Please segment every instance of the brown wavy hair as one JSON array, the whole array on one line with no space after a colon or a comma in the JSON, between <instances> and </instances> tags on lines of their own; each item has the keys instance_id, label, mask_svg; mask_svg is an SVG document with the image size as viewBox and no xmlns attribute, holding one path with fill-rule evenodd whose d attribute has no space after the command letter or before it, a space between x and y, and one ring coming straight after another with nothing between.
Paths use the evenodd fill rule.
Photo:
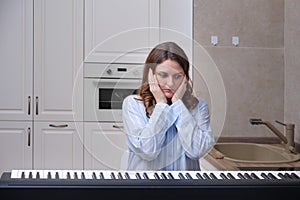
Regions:
<instances>
[{"instance_id":1,"label":"brown wavy hair","mask_svg":"<svg viewBox=\"0 0 300 200\"><path fill-rule=\"evenodd\" d=\"M189 75L189 70L190 66L188 58L182 48L177 45L176 43L172 42L165 42L159 44L152 49L149 54L145 62L143 72L142 83L139 90L139 94L142 99L136 99L143 101L147 117L150 117L156 104L156 100L150 90L150 87L148 81L148 75L150 67L154 73L155 72L156 66L165 61L169 59L178 63L182 68L185 74L186 78L188 82L186 91L182 98L182 100L186 107L190 110L194 109L198 104L198 99L193 95L192 84Z\"/></svg>"}]
</instances>

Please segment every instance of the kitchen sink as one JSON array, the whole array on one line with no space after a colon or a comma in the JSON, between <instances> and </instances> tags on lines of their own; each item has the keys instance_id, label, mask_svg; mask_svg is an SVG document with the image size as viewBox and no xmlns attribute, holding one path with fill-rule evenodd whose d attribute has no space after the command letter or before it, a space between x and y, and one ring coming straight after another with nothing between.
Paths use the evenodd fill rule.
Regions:
<instances>
[{"instance_id":1,"label":"kitchen sink","mask_svg":"<svg viewBox=\"0 0 300 200\"><path fill-rule=\"evenodd\" d=\"M210 153L214 158L224 159L236 162L249 163L283 163L292 162L300 160L300 154L291 152L282 147L279 147L267 144L245 143L216 143L214 147Z\"/></svg>"}]
</instances>

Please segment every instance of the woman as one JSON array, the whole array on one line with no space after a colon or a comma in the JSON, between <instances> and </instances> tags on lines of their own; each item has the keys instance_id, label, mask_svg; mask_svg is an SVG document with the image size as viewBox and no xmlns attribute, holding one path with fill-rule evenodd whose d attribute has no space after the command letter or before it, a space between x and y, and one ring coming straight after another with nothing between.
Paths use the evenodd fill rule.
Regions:
<instances>
[{"instance_id":1,"label":"woman","mask_svg":"<svg viewBox=\"0 0 300 200\"><path fill-rule=\"evenodd\" d=\"M124 127L127 138L129 153L127 170L200 170L199 159L208 152L214 144L214 138L210 126L210 117L207 103L200 98L196 98L193 94L189 76L189 62L187 57L183 50L174 42L165 42L158 45L152 49L147 58L144 67L142 82L138 95L132 95L125 98L122 110Z\"/></svg>"}]
</instances>

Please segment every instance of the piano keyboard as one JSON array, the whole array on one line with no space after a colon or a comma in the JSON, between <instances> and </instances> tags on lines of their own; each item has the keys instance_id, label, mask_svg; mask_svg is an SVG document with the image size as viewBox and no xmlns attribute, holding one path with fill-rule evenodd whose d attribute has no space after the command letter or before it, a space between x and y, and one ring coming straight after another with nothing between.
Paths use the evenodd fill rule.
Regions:
<instances>
[{"instance_id":1,"label":"piano keyboard","mask_svg":"<svg viewBox=\"0 0 300 200\"><path fill-rule=\"evenodd\" d=\"M13 170L9 173L6 173L6 179L15 180L84 180L288 180L286 181L294 180L300 183L300 171L126 171L104 170ZM4 180L4 177L0 178Z\"/></svg>"}]
</instances>

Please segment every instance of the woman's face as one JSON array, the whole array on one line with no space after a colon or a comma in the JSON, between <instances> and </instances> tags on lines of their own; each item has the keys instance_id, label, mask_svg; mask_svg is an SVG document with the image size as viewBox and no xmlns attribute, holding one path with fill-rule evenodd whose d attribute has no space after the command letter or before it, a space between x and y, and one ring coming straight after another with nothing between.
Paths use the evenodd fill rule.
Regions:
<instances>
[{"instance_id":1,"label":"woman's face","mask_svg":"<svg viewBox=\"0 0 300 200\"><path fill-rule=\"evenodd\" d=\"M168 59L156 66L155 73L158 83L166 98L172 98L174 94L180 85L185 75L183 70L181 66L180 66L178 62Z\"/></svg>"}]
</instances>

